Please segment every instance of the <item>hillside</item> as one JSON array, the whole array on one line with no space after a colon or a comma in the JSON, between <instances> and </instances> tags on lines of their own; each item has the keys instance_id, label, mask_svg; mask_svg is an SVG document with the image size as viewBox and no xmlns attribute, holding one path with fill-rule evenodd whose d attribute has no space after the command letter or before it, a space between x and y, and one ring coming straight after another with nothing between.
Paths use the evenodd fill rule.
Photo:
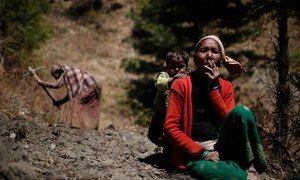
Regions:
<instances>
[{"instance_id":1,"label":"hillside","mask_svg":"<svg viewBox=\"0 0 300 180\"><path fill-rule=\"evenodd\" d=\"M130 81L140 77L127 72L121 67L122 59L141 57L130 44L130 38L133 22L126 15L134 8L135 0L102 0L103 4L99 10L74 15L75 10L71 0L53 0L51 10L45 16L45 23L50 25L53 29L53 33L50 39L39 49L35 51L32 61L34 67L41 66L47 67L38 73L42 79L53 80L49 72L53 63L66 64L81 68L93 74L101 83L103 87L103 93L101 101L101 119L98 131L90 130L85 131L78 129L69 128L65 123L65 115L70 107L66 104L60 111L55 108L43 90L30 78L23 79L7 76L7 81L1 81L4 88L0 92L2 107L0 111L0 179L121 179L193 179L189 176L184 174L177 174L164 168L159 154L160 150L146 138L147 129L136 125L127 98L127 88ZM252 78L245 76L238 77L232 82L237 88L238 103L247 105L259 111L259 107L254 105L262 95L264 86L260 78L266 78L264 73L265 63L252 61L246 58L241 60L242 64L247 64L246 68ZM283 164L275 159L269 159L270 167L267 172L258 176L260 180L269 179L287 179L298 177L299 165L297 161L288 161ZM57 99L63 96L67 90L63 89L58 91L50 90L51 94ZM245 45L235 44L227 50L234 52L240 47L246 47ZM255 41L252 47L259 49L261 42ZM142 58L152 60L153 58L147 56ZM265 34L262 41L269 37ZM21 71L26 72L25 67ZM261 67L261 71L256 67Z\"/></svg>"},{"instance_id":2,"label":"hillside","mask_svg":"<svg viewBox=\"0 0 300 180\"><path fill-rule=\"evenodd\" d=\"M49 73L51 66L55 63L66 64L81 68L86 71L92 74L99 80L103 87L103 93L102 97L100 129L113 125L116 128L128 128L134 126L133 118L126 101L127 94L125 89L129 81L137 77L124 71L120 66L123 58L136 56L134 49L125 41L130 35L133 22L127 18L127 14L132 7L134 1L130 0L122 1L118 0L108 1L102 1L103 5L98 12L81 15L70 15L70 9L72 9L72 1L57 1L54 3L51 11L45 18L54 28L54 34L41 49L36 52L37 62L40 66L46 65L47 69L40 74L46 79L51 80ZM50 112L62 119L65 118L55 110ZM35 90L41 98L46 98L44 92ZM61 97L60 93L53 91L54 96ZM46 106L51 106L50 101Z\"/></svg>"}]
</instances>

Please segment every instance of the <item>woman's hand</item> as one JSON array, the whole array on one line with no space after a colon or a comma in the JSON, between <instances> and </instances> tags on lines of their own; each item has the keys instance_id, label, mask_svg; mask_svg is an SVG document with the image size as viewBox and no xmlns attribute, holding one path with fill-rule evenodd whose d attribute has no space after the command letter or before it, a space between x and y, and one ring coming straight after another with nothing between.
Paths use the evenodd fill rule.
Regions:
<instances>
[{"instance_id":1,"label":"woman's hand","mask_svg":"<svg viewBox=\"0 0 300 180\"><path fill-rule=\"evenodd\" d=\"M35 81L39 84L43 83L42 82L39 77L35 74L33 76Z\"/></svg>"},{"instance_id":2,"label":"woman's hand","mask_svg":"<svg viewBox=\"0 0 300 180\"><path fill-rule=\"evenodd\" d=\"M61 102L59 101L53 100L53 102L52 102L54 106L58 107L59 110L60 108Z\"/></svg>"},{"instance_id":3,"label":"woman's hand","mask_svg":"<svg viewBox=\"0 0 300 180\"><path fill-rule=\"evenodd\" d=\"M208 71L204 73L208 76L209 80L208 87L209 91L216 90L214 89L218 89L220 88L219 85L218 76L219 78L220 73L218 68L213 60L209 60L209 65L205 65L205 67L207 70Z\"/></svg>"},{"instance_id":4,"label":"woman's hand","mask_svg":"<svg viewBox=\"0 0 300 180\"><path fill-rule=\"evenodd\" d=\"M208 160L216 162L220 161L219 156L219 155L218 151L211 151L211 153L210 151L205 159L206 160Z\"/></svg>"},{"instance_id":5,"label":"woman's hand","mask_svg":"<svg viewBox=\"0 0 300 180\"><path fill-rule=\"evenodd\" d=\"M213 81L214 80L218 78L220 74L219 70L214 61L212 60L208 60L209 65L204 65L205 69L206 67L207 72L204 73L208 76L209 79Z\"/></svg>"}]
</instances>

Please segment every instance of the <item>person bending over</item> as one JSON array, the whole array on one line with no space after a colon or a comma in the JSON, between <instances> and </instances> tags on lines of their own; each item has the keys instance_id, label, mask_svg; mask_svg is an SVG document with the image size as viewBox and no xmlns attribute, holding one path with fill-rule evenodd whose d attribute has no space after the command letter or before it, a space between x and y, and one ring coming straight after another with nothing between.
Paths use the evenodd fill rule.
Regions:
<instances>
[{"instance_id":1,"label":"person bending over","mask_svg":"<svg viewBox=\"0 0 300 180\"><path fill-rule=\"evenodd\" d=\"M42 81L35 73L34 78L38 84L42 86L55 89L59 89L65 85L67 89L67 95L63 98L52 103L58 107L63 104L69 101L72 103L71 112L68 118L71 127L80 128L97 129L99 124L100 108L100 98L102 89L101 84L97 82L95 78L90 74L79 69L66 65L53 65L51 69L51 74L57 81L53 82Z\"/></svg>"}]
</instances>

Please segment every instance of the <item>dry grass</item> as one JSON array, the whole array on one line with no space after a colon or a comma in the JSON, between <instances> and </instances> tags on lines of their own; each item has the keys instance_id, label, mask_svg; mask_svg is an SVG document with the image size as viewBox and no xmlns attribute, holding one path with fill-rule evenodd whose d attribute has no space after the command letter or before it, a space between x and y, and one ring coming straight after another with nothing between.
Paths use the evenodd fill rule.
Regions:
<instances>
[{"instance_id":1,"label":"dry grass","mask_svg":"<svg viewBox=\"0 0 300 180\"><path fill-rule=\"evenodd\" d=\"M40 49L35 52L33 63L37 66L46 66L46 69L41 71L39 74L43 80L54 80L50 76L50 67L55 63L66 64L78 67L94 75L98 81L100 81L103 87L101 110L100 128L105 128L111 124L118 128L126 128L134 126L133 117L128 104L126 104L127 96L125 88L129 81L136 77L125 72L120 67L122 58L136 56L134 50L124 41L131 33L133 22L125 16L131 8L132 0L123 1L119 0L108 1L103 1L104 5L99 12L95 14L94 23L84 24L84 17L73 20L65 14L65 10L71 5L69 1L57 1L53 6L53 10L45 18L54 28L54 36L45 43ZM1 83L7 88L1 88L1 112L11 117L24 113L28 116L36 115L36 119L52 122L64 120L68 110L66 104L61 111L57 110L52 104L51 100L33 80L29 78L22 80L11 80L19 82L14 84L5 75ZM49 91L57 99L65 95L66 89L62 90ZM108 11L112 3L119 3L125 6L112 12Z\"/></svg>"},{"instance_id":2,"label":"dry grass","mask_svg":"<svg viewBox=\"0 0 300 180\"><path fill-rule=\"evenodd\" d=\"M40 74L43 79L52 80L49 73L50 66L55 63L66 64L81 68L93 74L102 83L103 87L100 128L105 128L111 124L118 128L126 128L134 126L134 119L127 100L126 87L130 80L137 78L136 76L125 72L120 66L123 58L133 58L139 56L135 51L131 45L126 42L126 38L130 37L133 22L125 16L130 11L134 4L134 0L103 0L103 6L98 13L92 12L84 17L71 17L66 14L66 10L71 6L72 1L56 1L53 5L52 11L45 17L45 21L54 27L54 35L38 50L34 53L33 66L47 66ZM50 100L45 93L33 80L29 78L22 80L18 77L14 77L4 73L1 78L0 100L1 106L0 111L7 116L12 117L19 115L25 115L35 120L51 122L64 120L68 110L67 105L60 111L53 107ZM253 107L261 96L265 93L266 88L259 78L265 79L267 77L265 69L245 69L248 71L253 71L252 77L242 75L233 81L234 86L241 89L237 91L238 103ZM269 33L276 34L276 22L260 22L266 23L264 32L258 37L251 41L233 45L226 48L229 51L233 51L249 49L255 51L257 55L269 55L274 52ZM290 41L290 51L296 53L300 47L299 43L299 25L289 29ZM50 91L55 98L61 98L67 91L63 89L58 91ZM241 62L248 68L247 64L253 64L263 62L245 58ZM111 7L113 3L118 3L124 6L112 12ZM294 63L297 66L291 66L291 71L296 72L299 70L299 61ZM211 28L206 29L211 33ZM292 20L289 24L293 24ZM261 65L257 64L257 68Z\"/></svg>"}]
</instances>

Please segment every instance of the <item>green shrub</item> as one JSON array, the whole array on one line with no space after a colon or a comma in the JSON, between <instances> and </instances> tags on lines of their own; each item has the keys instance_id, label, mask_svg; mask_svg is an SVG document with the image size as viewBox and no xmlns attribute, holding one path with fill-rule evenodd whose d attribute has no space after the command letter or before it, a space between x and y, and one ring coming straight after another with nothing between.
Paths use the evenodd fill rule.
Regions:
<instances>
[{"instance_id":1,"label":"green shrub","mask_svg":"<svg viewBox=\"0 0 300 180\"><path fill-rule=\"evenodd\" d=\"M164 57L167 52L171 49L172 49L179 44L178 39L177 39L175 34L171 31L171 29L167 27L162 24L158 24L150 22L140 22L135 24L135 27L133 31L134 35L139 37L139 40L134 42L134 47L139 50L140 53L145 54L155 54L156 56L161 58Z\"/></svg>"},{"instance_id":2,"label":"green shrub","mask_svg":"<svg viewBox=\"0 0 300 180\"><path fill-rule=\"evenodd\" d=\"M131 81L129 85L128 96L129 101L137 124L144 126L145 126L149 125L151 118L153 114L153 102L156 92L156 88L155 88L153 79L150 78L146 76L140 79Z\"/></svg>"},{"instance_id":3,"label":"green shrub","mask_svg":"<svg viewBox=\"0 0 300 180\"><path fill-rule=\"evenodd\" d=\"M151 121L151 117L153 116L153 109L148 107L148 108L144 106L142 102L141 102L137 99L133 99L131 103L131 104L133 111L134 116L136 120L135 123L141 126L145 127L149 126Z\"/></svg>"},{"instance_id":4,"label":"green shrub","mask_svg":"<svg viewBox=\"0 0 300 180\"><path fill-rule=\"evenodd\" d=\"M146 60L138 59L125 58L123 59L122 60L121 67L125 69L125 71L132 73L139 74L148 73L152 73L157 72L162 70L163 66L163 65L158 63L156 64L149 62L144 61Z\"/></svg>"},{"instance_id":5,"label":"green shrub","mask_svg":"<svg viewBox=\"0 0 300 180\"><path fill-rule=\"evenodd\" d=\"M28 0L24 1L14 0L2 0L0 6L0 10L1 14L0 19L0 28L1 30L0 39L2 42L0 45L0 54L5 60L5 67L8 68L19 64L26 63L26 61L34 49L38 48L42 42L43 42L48 38L51 33L51 28L46 26L43 22L42 14L46 12L50 8L48 0Z\"/></svg>"}]
</instances>

